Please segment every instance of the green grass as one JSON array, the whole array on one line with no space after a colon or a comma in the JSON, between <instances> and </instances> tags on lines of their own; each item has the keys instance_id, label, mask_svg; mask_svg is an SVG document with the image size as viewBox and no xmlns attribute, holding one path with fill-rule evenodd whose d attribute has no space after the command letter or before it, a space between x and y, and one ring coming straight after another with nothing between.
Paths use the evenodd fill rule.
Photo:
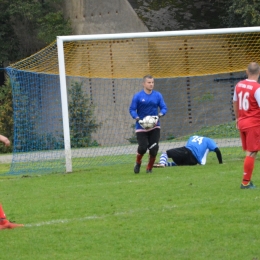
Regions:
<instances>
[{"instance_id":1,"label":"green grass","mask_svg":"<svg viewBox=\"0 0 260 260\"><path fill-rule=\"evenodd\" d=\"M133 172L134 158L133 163L114 166L95 167L69 174L55 174L35 175L31 177L13 176L0 176L0 196L7 218L26 225L22 229L0 230L1 252L3 259L36 260L51 259L72 260L76 259L105 260L125 259L142 260L146 259L183 260L234 259L238 260L253 259L260 259L260 227L259 223L260 213L259 207L260 189L250 190L243 190L239 188L242 175L243 157L225 156L223 165L217 164L215 153L210 153L206 166L180 167L171 167L163 169L154 169L152 174L146 174L144 165L136 176ZM260 163L257 159L253 176L254 183L260 187ZM1 172L8 169L8 165L1 165Z\"/></svg>"},{"instance_id":2,"label":"green grass","mask_svg":"<svg viewBox=\"0 0 260 260\"><path fill-rule=\"evenodd\" d=\"M27 162L16 162L12 165L10 173L8 170L4 171L0 171L0 177L6 174L13 175L33 175L55 173L65 173L65 158L61 159L55 160L47 160ZM134 161L135 157L133 154L129 155L124 154L122 155L113 155L91 157L87 157L73 158L72 161L73 171L78 171L83 170L87 168L110 166L116 167L115 165L120 167ZM221 147L221 153L224 158L228 157L229 159L244 156L244 153L241 147ZM163 150L159 152L158 158Z\"/></svg>"},{"instance_id":3,"label":"green grass","mask_svg":"<svg viewBox=\"0 0 260 260\"><path fill-rule=\"evenodd\" d=\"M239 132L236 128L235 122L233 121L228 123L212 126L205 126L200 129L192 134L193 135L197 135L209 137L214 139L233 138L239 138ZM180 136L173 139L170 137L168 137L168 140L179 141L187 141L188 139L191 135L187 135L183 136Z\"/></svg>"}]
</instances>

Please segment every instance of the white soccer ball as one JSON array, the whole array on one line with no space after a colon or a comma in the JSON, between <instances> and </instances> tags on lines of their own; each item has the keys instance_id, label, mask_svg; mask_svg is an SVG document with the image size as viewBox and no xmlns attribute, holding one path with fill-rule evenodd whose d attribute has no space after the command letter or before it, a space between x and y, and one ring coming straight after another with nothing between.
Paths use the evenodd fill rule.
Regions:
<instances>
[{"instance_id":1,"label":"white soccer ball","mask_svg":"<svg viewBox=\"0 0 260 260\"><path fill-rule=\"evenodd\" d=\"M143 128L148 129L152 128L156 125L157 121L156 123L156 118L152 116L146 116L145 119L144 117L142 121L144 122L142 124Z\"/></svg>"}]
</instances>

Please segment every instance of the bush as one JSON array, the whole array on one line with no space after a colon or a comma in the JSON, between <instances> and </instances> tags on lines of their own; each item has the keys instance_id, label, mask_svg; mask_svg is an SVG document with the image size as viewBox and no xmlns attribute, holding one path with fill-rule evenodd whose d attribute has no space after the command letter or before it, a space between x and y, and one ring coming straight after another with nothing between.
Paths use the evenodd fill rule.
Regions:
<instances>
[{"instance_id":1,"label":"bush","mask_svg":"<svg viewBox=\"0 0 260 260\"><path fill-rule=\"evenodd\" d=\"M97 123L94 116L95 106L91 102L90 98L83 92L82 87L82 82L73 82L70 87L68 91L70 100L69 101L69 108L70 126L71 148L80 148L94 146L98 146L98 142L92 139L92 133L96 132L101 125L101 123Z\"/></svg>"}]
</instances>

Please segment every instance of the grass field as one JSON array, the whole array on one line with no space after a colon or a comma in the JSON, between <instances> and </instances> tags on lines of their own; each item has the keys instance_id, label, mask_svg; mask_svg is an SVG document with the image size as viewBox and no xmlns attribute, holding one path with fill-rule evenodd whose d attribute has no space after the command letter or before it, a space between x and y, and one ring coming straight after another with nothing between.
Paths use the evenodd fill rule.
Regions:
<instances>
[{"instance_id":1,"label":"grass field","mask_svg":"<svg viewBox=\"0 0 260 260\"><path fill-rule=\"evenodd\" d=\"M134 156L133 163L129 164L91 168L69 174L50 174L26 176L0 176L0 197L8 219L16 222L25 224L25 227L11 230L0 230L1 254L0 259L17 260L36 260L51 259L74 260L78 259L99 260L131 259L138 260L154 259L203 260L213 259L260 260L260 189L250 190L240 190L240 182L242 177L243 157L224 157L224 165L218 165L215 153L210 153L206 166L180 167L170 167L163 169L154 169L152 174L145 174L145 167L141 168L140 174L133 174ZM253 182L260 187L260 161L256 160ZM0 173L7 171L9 166L2 163Z\"/></svg>"}]
</instances>

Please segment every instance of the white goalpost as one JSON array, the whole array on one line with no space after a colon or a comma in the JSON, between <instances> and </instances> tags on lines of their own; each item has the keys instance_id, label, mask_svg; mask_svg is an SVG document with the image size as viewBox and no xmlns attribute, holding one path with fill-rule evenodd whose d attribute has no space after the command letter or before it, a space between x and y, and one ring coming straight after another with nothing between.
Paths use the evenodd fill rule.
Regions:
<instances>
[{"instance_id":1,"label":"white goalpost","mask_svg":"<svg viewBox=\"0 0 260 260\"><path fill-rule=\"evenodd\" d=\"M57 39L58 56L59 66L60 84L61 94L63 126L64 136L65 151L66 165L66 172L72 172L72 162L70 142L70 135L68 103L67 93L66 78L66 73L63 42L81 41L114 40L121 39L119 40L125 39L148 38L164 37L185 36L207 35L226 34L246 33L255 32L260 32L260 27L245 27L243 28L234 28L216 29L194 30L173 31L157 32L131 33L108 34L88 35L66 36L58 36Z\"/></svg>"}]
</instances>

